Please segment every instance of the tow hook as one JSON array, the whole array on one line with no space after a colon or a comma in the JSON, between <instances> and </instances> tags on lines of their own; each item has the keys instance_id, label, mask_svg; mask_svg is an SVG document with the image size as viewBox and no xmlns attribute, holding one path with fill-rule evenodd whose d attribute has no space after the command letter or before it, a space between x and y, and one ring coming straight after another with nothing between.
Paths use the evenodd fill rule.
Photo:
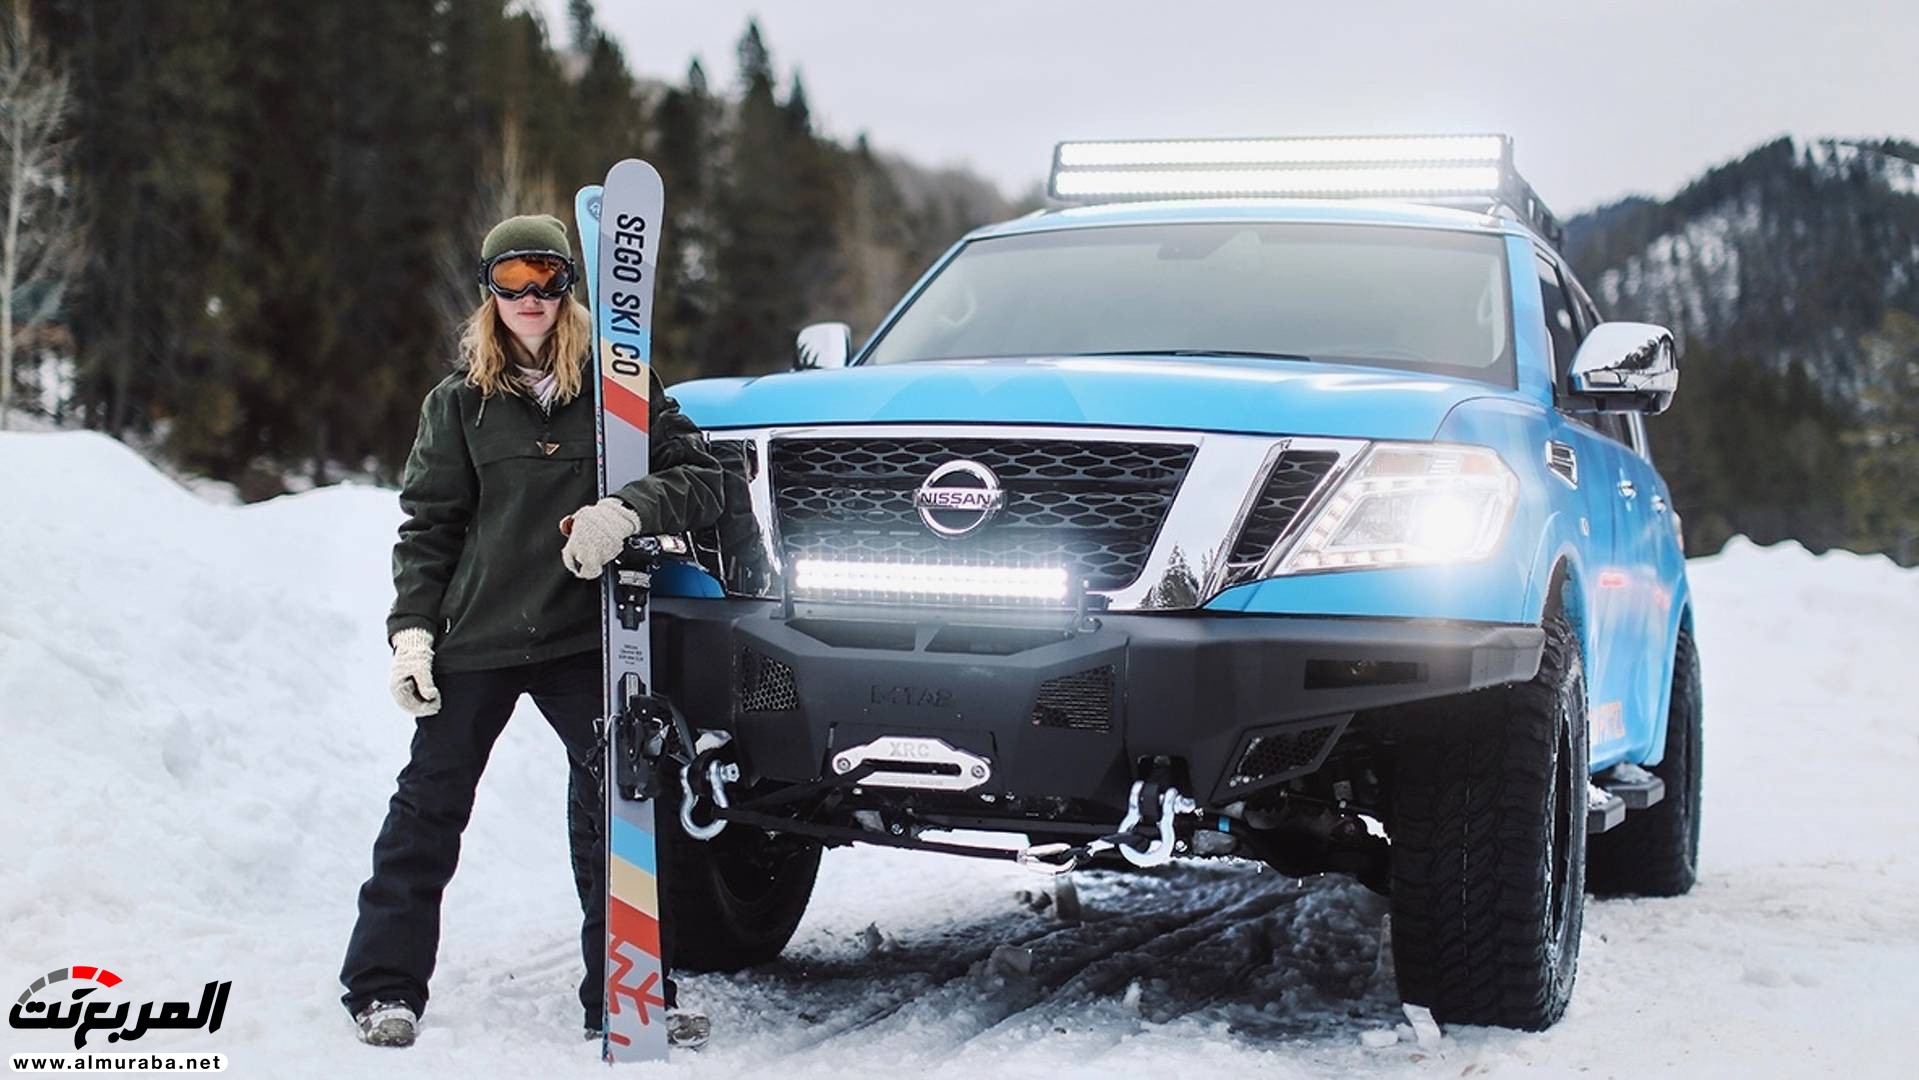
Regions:
<instances>
[{"instance_id":1,"label":"tow hook","mask_svg":"<svg viewBox=\"0 0 1919 1080\"><path fill-rule=\"evenodd\" d=\"M1172 785L1141 780L1134 783L1128 797L1128 809L1116 832L1083 845L1057 843L1029 846L1018 853L1016 861L1023 866L1048 875L1069 873L1089 857L1116 849L1127 862L1142 868L1156 867L1170 862L1178 848L1174 828L1176 815L1197 810L1197 803Z\"/></svg>"},{"instance_id":2,"label":"tow hook","mask_svg":"<svg viewBox=\"0 0 1919 1080\"><path fill-rule=\"evenodd\" d=\"M742 775L737 762L724 762L718 759L718 752L726 743L725 737L716 733L702 733L700 752L681 768L682 796L679 812L680 825L689 836L705 842L716 837L725 829L727 822L723 814L715 814L712 821L704 826L694 822L693 812L699 801L701 784L696 782L695 776L702 780L712 802L718 810L724 811L731 804L725 789L728 783L737 783Z\"/></svg>"},{"instance_id":3,"label":"tow hook","mask_svg":"<svg viewBox=\"0 0 1919 1080\"><path fill-rule=\"evenodd\" d=\"M1170 862L1175 852L1174 818L1178 814L1197 810L1197 803L1170 784L1159 795L1157 810L1157 836L1142 850L1123 842L1117 844L1120 855L1133 865L1144 868L1156 867ZM1138 835L1150 829L1153 823L1143 821L1142 808L1152 795L1145 781L1136 781L1129 798L1129 809L1119 828L1120 835Z\"/></svg>"}]
</instances>

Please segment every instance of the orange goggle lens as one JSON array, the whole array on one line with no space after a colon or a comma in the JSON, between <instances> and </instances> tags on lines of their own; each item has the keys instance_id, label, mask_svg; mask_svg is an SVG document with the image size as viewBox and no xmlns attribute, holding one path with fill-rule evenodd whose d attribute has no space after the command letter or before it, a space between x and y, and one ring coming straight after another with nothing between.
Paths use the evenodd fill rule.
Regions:
<instances>
[{"instance_id":1,"label":"orange goggle lens","mask_svg":"<svg viewBox=\"0 0 1919 1080\"><path fill-rule=\"evenodd\" d=\"M530 290L546 298L556 298L565 293L572 283L572 270L568 261L555 255L506 255L493 261L488 268L486 281L495 293L507 297L518 297Z\"/></svg>"}]
</instances>

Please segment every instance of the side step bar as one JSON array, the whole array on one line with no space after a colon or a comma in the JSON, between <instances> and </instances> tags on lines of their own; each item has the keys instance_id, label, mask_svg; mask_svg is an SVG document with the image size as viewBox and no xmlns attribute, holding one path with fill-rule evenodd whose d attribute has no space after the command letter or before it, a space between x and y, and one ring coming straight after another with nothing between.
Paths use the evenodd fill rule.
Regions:
<instances>
[{"instance_id":1,"label":"side step bar","mask_svg":"<svg viewBox=\"0 0 1919 1080\"><path fill-rule=\"evenodd\" d=\"M1663 780L1637 765L1621 764L1592 779L1589 789L1588 810L1588 835L1606 832L1623 822L1628 811L1644 809L1660 802L1666 793Z\"/></svg>"}]
</instances>

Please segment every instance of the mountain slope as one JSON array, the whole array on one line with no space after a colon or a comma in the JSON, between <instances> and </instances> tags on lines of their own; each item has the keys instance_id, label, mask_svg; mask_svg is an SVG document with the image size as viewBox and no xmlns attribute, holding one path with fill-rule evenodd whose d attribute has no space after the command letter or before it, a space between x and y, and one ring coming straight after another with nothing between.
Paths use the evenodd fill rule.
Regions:
<instances>
[{"instance_id":1,"label":"mountain slope","mask_svg":"<svg viewBox=\"0 0 1919 1080\"><path fill-rule=\"evenodd\" d=\"M1652 423L1655 447L1687 523L1690 551L1713 552L1730 535L1745 533L1763 542L1795 538L1818 550L1836 546L1888 551L1905 563L1919 562L1919 515L1900 493L1919 483L1909 460L1919 433L1896 405L1919 392L1919 347L1902 320L1919 313L1919 146L1899 140L1778 139L1711 171L1668 200L1628 198L1568 221L1566 253L1609 317L1671 326L1682 344L1682 391L1672 412Z\"/></svg>"}]
</instances>

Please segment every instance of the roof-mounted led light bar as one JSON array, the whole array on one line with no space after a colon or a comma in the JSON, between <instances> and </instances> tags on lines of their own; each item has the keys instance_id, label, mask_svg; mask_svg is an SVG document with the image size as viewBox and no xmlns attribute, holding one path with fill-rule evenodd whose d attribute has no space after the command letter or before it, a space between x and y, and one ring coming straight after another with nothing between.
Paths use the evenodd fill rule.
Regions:
<instances>
[{"instance_id":1,"label":"roof-mounted led light bar","mask_svg":"<svg viewBox=\"0 0 1919 1080\"><path fill-rule=\"evenodd\" d=\"M1513 167L1511 139L1503 135L1455 135L1451 136L1382 136L1062 142L1056 148L1048 191L1055 200L1078 203L1174 198L1264 197L1387 198L1508 210L1556 244L1560 235L1559 224Z\"/></svg>"}]
</instances>

